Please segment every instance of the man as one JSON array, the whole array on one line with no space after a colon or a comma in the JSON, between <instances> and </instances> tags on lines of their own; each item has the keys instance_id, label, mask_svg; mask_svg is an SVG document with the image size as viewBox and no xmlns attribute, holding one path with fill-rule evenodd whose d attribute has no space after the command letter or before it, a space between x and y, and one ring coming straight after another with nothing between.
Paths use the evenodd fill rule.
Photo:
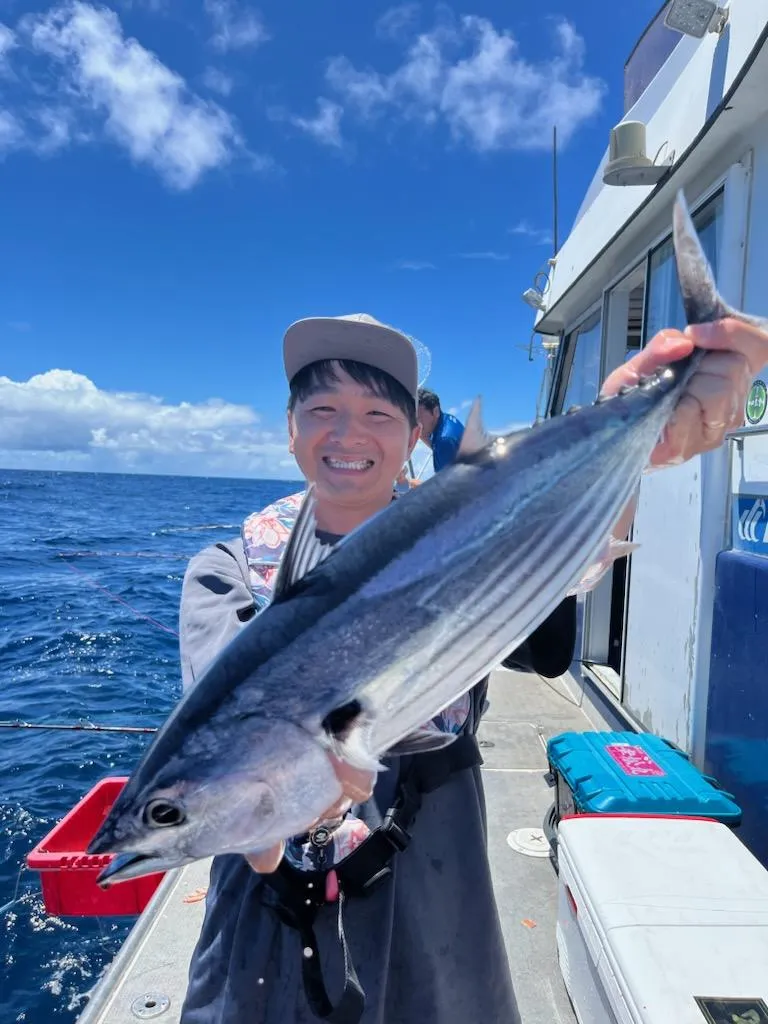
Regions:
<instances>
[{"instance_id":1,"label":"man","mask_svg":"<svg viewBox=\"0 0 768 1024\"><path fill-rule=\"evenodd\" d=\"M434 392L426 388L420 388L418 392L418 419L421 430L421 440L433 451L433 466L436 473L452 463L456 457L460 446L464 428L461 422L453 415L442 411L439 398Z\"/></svg>"},{"instance_id":2,"label":"man","mask_svg":"<svg viewBox=\"0 0 768 1024\"><path fill-rule=\"evenodd\" d=\"M181 1024L309 1024L330 1013L329 993L345 992L331 1019L337 1024L461 1024L471 1020L520 1024L487 861L484 798L474 735L483 712L485 682L430 721L428 728L460 734L444 751L385 761L390 770L376 777L334 762L346 796L306 833L257 857L223 856L214 859L203 927L192 961ZM284 362L290 390L288 413L290 448L307 480L316 484L318 534L329 543L338 539L390 504L395 480L418 439L416 355L407 337L360 313L350 317L306 319L291 325L284 338ZM238 629L267 603L279 559L300 503L300 493L247 518L240 537L208 548L191 560L185 576L180 613L180 640L184 686L190 686ZM663 333L605 383L611 392L671 359L681 358L694 344L714 350L691 381L674 424L654 453L652 464L674 463L717 445L739 419L751 377L768 359L768 337L753 329L728 320L713 330ZM379 832L385 813L415 780L421 802L409 824L410 844L389 861L382 882L367 895L338 898L337 878ZM536 661L536 640L516 655L530 670L557 675L569 666L573 649L574 599L567 598L553 616L561 628L542 627L552 644L544 667ZM302 913L291 893L302 892L308 905L320 885L324 896L309 929L296 927ZM357 976L367 998L364 1012L355 998ZM443 765L443 776L429 784L428 768ZM344 946L340 945L338 923L343 925ZM615 535L628 525L626 514Z\"/></svg>"}]
</instances>

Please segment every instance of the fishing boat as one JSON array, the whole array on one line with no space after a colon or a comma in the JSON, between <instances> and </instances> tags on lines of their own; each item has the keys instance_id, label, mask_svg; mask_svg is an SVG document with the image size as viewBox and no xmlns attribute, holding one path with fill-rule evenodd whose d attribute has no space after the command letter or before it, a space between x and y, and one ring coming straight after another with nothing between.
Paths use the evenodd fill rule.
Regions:
<instances>
[{"instance_id":1,"label":"fishing boat","mask_svg":"<svg viewBox=\"0 0 768 1024\"><path fill-rule=\"evenodd\" d=\"M570 672L553 682L503 668L492 674L489 710L480 729L489 822L489 855L523 1021L575 1022L557 944L558 880L545 823L555 802L547 743L563 733L613 730L663 738L734 795L744 815L738 836L760 863L768 868L768 830L762 824L768 808L768 690L764 685L768 639L768 380L759 376L752 385L743 427L721 449L664 472L644 476L631 537L639 546L580 601L577 655ZM539 415L552 416L595 399L602 379L664 326L684 323L669 237L676 189L683 188L724 297L735 307L767 315L768 217L768 14L764 0L732 0L721 8L709 0L668 0L646 28L624 67L624 119L614 128L568 237L548 263L545 285L527 290L525 298L536 310L535 333L545 357ZM203 861L164 876L115 959L94 988L78 1024L134 1024L138 1020L179 1021L189 961L202 922L209 865Z\"/></svg>"},{"instance_id":2,"label":"fishing boat","mask_svg":"<svg viewBox=\"0 0 768 1024\"><path fill-rule=\"evenodd\" d=\"M683 189L721 292L734 307L768 314L764 280L768 256L768 118L763 98L768 80L768 11L764 3L736 0L723 7L698 1L664 5L637 44L625 67L624 119L614 130L568 237L553 260L546 288L539 290L535 328L549 357L541 416L553 416L596 399L601 380L664 326L685 327L671 245L671 208L677 189ZM581 601L578 678L634 728L670 739L735 796L744 812L739 835L763 864L768 866L768 774L768 692L761 683L768 660L768 378L763 372L754 379L744 413L744 424L718 450L642 479L631 539L640 546Z\"/></svg>"}]
</instances>

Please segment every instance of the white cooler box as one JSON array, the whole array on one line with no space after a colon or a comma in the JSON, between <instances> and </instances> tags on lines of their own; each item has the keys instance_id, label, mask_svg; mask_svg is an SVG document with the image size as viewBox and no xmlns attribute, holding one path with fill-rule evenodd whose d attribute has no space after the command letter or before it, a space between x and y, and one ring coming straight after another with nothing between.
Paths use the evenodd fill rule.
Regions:
<instances>
[{"instance_id":1,"label":"white cooler box","mask_svg":"<svg viewBox=\"0 0 768 1024\"><path fill-rule=\"evenodd\" d=\"M580 1024L768 1024L768 873L725 824L697 819L587 815L564 819L558 828L559 876L557 943L562 974Z\"/></svg>"}]
</instances>

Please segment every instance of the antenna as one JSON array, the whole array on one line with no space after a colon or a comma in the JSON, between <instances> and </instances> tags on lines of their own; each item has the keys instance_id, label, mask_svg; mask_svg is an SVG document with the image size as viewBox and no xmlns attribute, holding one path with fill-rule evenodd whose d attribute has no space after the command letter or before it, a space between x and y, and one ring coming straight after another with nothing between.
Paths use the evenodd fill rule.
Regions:
<instances>
[{"instance_id":1,"label":"antenna","mask_svg":"<svg viewBox=\"0 0 768 1024\"><path fill-rule=\"evenodd\" d=\"M553 127L553 256L556 256L558 251L558 190L557 167L557 129L555 124Z\"/></svg>"}]
</instances>

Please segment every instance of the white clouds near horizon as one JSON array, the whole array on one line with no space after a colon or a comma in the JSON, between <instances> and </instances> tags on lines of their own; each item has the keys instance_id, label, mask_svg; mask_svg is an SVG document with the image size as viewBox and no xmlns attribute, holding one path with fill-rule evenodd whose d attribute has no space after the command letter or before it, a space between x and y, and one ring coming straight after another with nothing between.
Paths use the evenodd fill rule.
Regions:
<instances>
[{"instance_id":1,"label":"white clouds near horizon","mask_svg":"<svg viewBox=\"0 0 768 1024\"><path fill-rule=\"evenodd\" d=\"M53 369L20 382L0 375L0 463L8 468L66 468L285 478L297 478L298 471L288 451L286 430L267 430L252 407L212 398L204 402L171 404L156 396L99 389L87 376L69 370Z\"/></svg>"}]
</instances>

